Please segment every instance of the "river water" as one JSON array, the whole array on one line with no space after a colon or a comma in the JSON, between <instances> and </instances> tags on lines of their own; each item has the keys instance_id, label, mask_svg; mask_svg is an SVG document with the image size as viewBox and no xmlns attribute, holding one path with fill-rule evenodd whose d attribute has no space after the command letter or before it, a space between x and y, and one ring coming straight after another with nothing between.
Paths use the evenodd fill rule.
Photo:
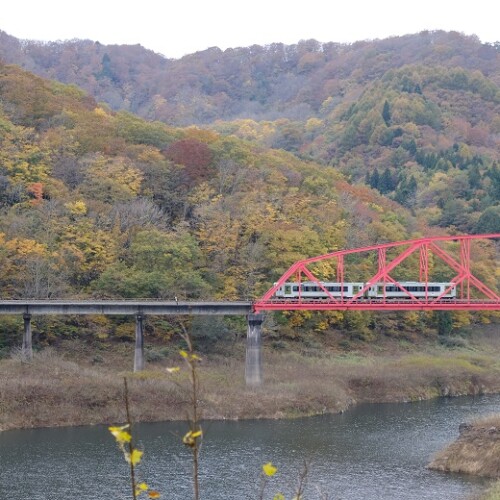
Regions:
<instances>
[{"instance_id":1,"label":"river water","mask_svg":"<svg viewBox=\"0 0 500 500\"><path fill-rule=\"evenodd\" d=\"M281 421L205 422L205 436L201 453L201 498L207 500L259 499L262 464L271 461L279 468L277 474L268 481L265 491L266 500L281 491L290 500L304 461L309 464L305 499L414 500L431 499L436 500L465 499L486 486L486 481L470 477L440 473L425 469L432 455L458 436L458 423L500 410L500 395L443 399L417 403L364 405L343 414ZM0 432L0 500L113 500L130 499L127 466L106 426L81 427ZM189 454L180 441L186 430L186 423L137 424L134 431L145 454L138 470L141 479L162 492L162 499L181 500L192 498Z\"/></svg>"}]
</instances>

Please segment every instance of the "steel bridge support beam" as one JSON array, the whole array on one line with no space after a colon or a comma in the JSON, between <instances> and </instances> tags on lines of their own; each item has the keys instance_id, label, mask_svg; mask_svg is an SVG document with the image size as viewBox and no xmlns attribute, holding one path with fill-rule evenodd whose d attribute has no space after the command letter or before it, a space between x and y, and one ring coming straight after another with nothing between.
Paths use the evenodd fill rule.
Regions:
<instances>
[{"instance_id":1,"label":"steel bridge support beam","mask_svg":"<svg viewBox=\"0 0 500 500\"><path fill-rule=\"evenodd\" d=\"M246 317L248 322L247 333L246 361L245 370L245 375L246 385L255 387L261 385L263 380L262 371L262 324L264 320L264 314L250 314Z\"/></svg>"},{"instance_id":2,"label":"steel bridge support beam","mask_svg":"<svg viewBox=\"0 0 500 500\"><path fill-rule=\"evenodd\" d=\"M23 316L24 323L24 327L22 347L22 354L23 360L27 361L31 361L33 357L32 340L31 315L28 313L24 313Z\"/></svg>"},{"instance_id":3,"label":"steel bridge support beam","mask_svg":"<svg viewBox=\"0 0 500 500\"><path fill-rule=\"evenodd\" d=\"M135 340L134 365L134 372L143 371L145 366L144 355L144 316L139 313L136 317Z\"/></svg>"}]
</instances>

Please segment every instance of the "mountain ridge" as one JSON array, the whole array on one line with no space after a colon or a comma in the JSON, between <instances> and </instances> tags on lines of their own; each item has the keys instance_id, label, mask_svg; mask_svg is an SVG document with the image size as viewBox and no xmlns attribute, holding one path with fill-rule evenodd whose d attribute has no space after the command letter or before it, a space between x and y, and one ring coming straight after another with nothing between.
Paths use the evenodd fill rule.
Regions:
<instances>
[{"instance_id":1,"label":"mountain ridge","mask_svg":"<svg viewBox=\"0 0 500 500\"><path fill-rule=\"evenodd\" d=\"M465 36L455 32L435 31L371 41L362 41L351 44L321 43L314 40L303 40L295 45L274 44L222 50L217 48L210 48L175 60L166 58L140 46L103 45L98 42L75 40L63 42L44 43L20 41L0 31L0 60L18 65L43 77L76 84L113 109L125 109L148 119L160 120L173 125L207 124L217 119L230 120L236 118L272 119L278 117L301 119L316 116L323 102L331 95L341 95L348 83L357 84L382 76L387 70L418 62L426 65L434 64L480 71L498 85L500 78L498 45L482 44L475 36Z\"/></svg>"}]
</instances>

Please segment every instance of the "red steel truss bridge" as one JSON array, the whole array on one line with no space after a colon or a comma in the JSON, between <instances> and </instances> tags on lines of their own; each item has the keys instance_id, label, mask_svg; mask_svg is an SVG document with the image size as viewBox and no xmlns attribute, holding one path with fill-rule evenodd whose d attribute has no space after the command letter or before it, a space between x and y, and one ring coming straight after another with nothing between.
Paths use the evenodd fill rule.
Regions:
<instances>
[{"instance_id":1,"label":"red steel truss bridge","mask_svg":"<svg viewBox=\"0 0 500 500\"><path fill-rule=\"evenodd\" d=\"M319 311L338 310L393 310L481 310L500 311L500 297L498 290L499 271L498 256L500 249L500 234L430 237L375 245L361 248L338 251L295 262L253 307L256 313L268 310L315 310ZM489 246L489 259L494 259L493 274L486 276L484 266L476 272L473 260L476 247ZM359 269L363 262L371 262L371 269L365 272L366 279L359 279ZM324 276L329 271L335 278L319 279L314 273ZM440 279L434 278L438 267ZM352 279L355 274L358 279Z\"/></svg>"}]
</instances>

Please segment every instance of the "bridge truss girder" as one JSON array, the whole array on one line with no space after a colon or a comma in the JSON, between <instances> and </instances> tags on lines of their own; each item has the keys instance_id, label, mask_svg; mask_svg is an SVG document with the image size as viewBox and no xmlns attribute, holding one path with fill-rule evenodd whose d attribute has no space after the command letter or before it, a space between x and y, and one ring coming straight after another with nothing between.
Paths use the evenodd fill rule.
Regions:
<instances>
[{"instance_id":1,"label":"bridge truss girder","mask_svg":"<svg viewBox=\"0 0 500 500\"><path fill-rule=\"evenodd\" d=\"M429 310L500 310L500 295L475 276L471 270L471 242L479 240L500 239L500 234L483 234L481 235L464 235L424 238L376 245L355 249L339 251L299 261L293 264L265 294L262 298L254 303L254 310L258 312L268 310ZM429 283L429 258L430 254L444 262L456 275L448 281L454 284L459 292L456 299L445 298L453 286L445 290L437 297L430 297L426 288L425 297L416 297L397 280L390 275L407 257L419 253L419 281L425 284ZM363 281L363 287L351 297L343 297L346 267L345 256L377 251L378 257L378 270L373 276ZM323 285L320 279L315 276L308 266L326 260L334 261L336 272L336 282L340 284L340 297L334 297ZM393 283L405 296L404 300L386 299L384 286L384 296L379 299L367 299L365 295L370 287L382 283ZM301 283L305 278L315 284L323 291L327 298L323 299L309 299L301 296ZM275 298L276 291L289 280L299 283L299 297L292 299ZM459 242L460 250L458 259L440 246L439 242ZM389 261L386 254L390 250L401 251ZM472 297L472 291L479 292L481 298Z\"/></svg>"}]
</instances>

